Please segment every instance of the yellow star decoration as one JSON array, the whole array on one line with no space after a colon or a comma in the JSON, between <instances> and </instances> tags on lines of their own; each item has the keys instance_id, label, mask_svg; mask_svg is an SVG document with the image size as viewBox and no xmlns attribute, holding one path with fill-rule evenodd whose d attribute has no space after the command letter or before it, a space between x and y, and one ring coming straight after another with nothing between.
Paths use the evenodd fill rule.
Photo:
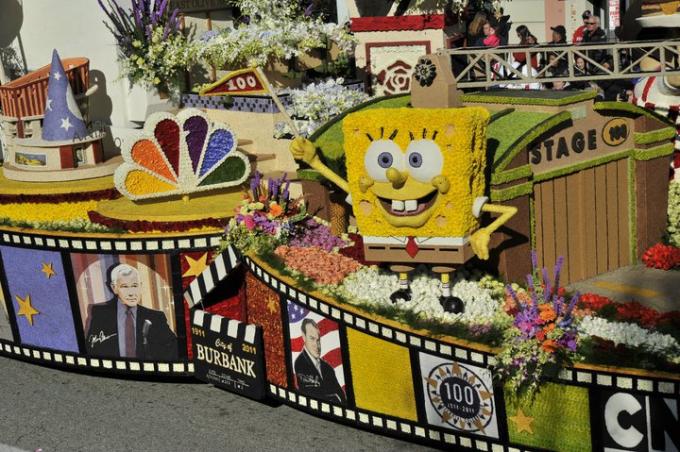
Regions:
<instances>
[{"instance_id":1,"label":"yellow star decoration","mask_svg":"<svg viewBox=\"0 0 680 452\"><path fill-rule=\"evenodd\" d=\"M25 316L27 321L28 321L29 325L33 326L33 316L39 314L39 311L34 308L31 304L30 294L27 294L23 299L17 295L14 295L19 305L19 310L17 314L19 316Z\"/></svg>"},{"instance_id":2,"label":"yellow star decoration","mask_svg":"<svg viewBox=\"0 0 680 452\"><path fill-rule=\"evenodd\" d=\"M199 276L208 266L207 262L208 254L206 251L199 259L194 259L189 256L185 256L187 262L189 266L188 270L182 275L183 279L185 277Z\"/></svg>"},{"instance_id":3,"label":"yellow star decoration","mask_svg":"<svg viewBox=\"0 0 680 452\"><path fill-rule=\"evenodd\" d=\"M49 279L56 274L56 273L53 268L53 264L51 263L52 262L48 263L43 262L41 271L45 274L46 278Z\"/></svg>"},{"instance_id":4,"label":"yellow star decoration","mask_svg":"<svg viewBox=\"0 0 680 452\"><path fill-rule=\"evenodd\" d=\"M277 312L278 306L278 302L275 297L269 297L267 301L267 307L269 311L269 312L273 314Z\"/></svg>"},{"instance_id":5,"label":"yellow star decoration","mask_svg":"<svg viewBox=\"0 0 680 452\"><path fill-rule=\"evenodd\" d=\"M530 434L534 434L532 429L531 424L534 420L534 417L526 416L520 408L519 408L516 415L512 417L508 417L508 419L515 423L517 432L518 433L525 431Z\"/></svg>"}]
</instances>

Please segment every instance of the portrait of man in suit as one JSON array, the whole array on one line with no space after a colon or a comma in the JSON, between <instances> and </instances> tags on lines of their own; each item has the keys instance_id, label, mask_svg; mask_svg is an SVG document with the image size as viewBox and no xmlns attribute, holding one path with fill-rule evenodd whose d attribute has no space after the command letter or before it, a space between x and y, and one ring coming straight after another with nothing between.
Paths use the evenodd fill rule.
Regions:
<instances>
[{"instance_id":1,"label":"portrait of man in suit","mask_svg":"<svg viewBox=\"0 0 680 452\"><path fill-rule=\"evenodd\" d=\"M92 356L115 358L127 358L157 361L169 361L177 358L177 338L170 328L163 312L147 308L140 304L142 293L138 269L126 264L119 264L111 269L109 285L115 297L103 303L91 304L89 308L88 327L86 334L86 342L88 353Z\"/></svg>"},{"instance_id":2,"label":"portrait of man in suit","mask_svg":"<svg viewBox=\"0 0 680 452\"><path fill-rule=\"evenodd\" d=\"M321 336L319 326L314 320L308 318L303 320L301 326L304 348L294 362L295 379L300 392L309 396L341 404L345 404L345 394L336 377L334 369L325 361L321 357Z\"/></svg>"}]
</instances>

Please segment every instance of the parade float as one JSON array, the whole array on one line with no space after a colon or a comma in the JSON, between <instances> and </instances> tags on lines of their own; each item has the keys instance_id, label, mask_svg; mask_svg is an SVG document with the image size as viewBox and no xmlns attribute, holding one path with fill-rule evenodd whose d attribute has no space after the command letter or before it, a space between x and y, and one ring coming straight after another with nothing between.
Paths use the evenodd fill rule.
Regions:
<instances>
[{"instance_id":1,"label":"parade float","mask_svg":"<svg viewBox=\"0 0 680 452\"><path fill-rule=\"evenodd\" d=\"M424 51L413 65L409 94L359 99L305 133L299 117L287 118L300 92L279 96L267 71L248 67L222 74L182 98L182 109L148 115L143 128L130 133L111 172L109 160L80 161L75 144L92 133L79 95L87 91L87 65L55 56L49 68L0 89L15 93L39 79L42 84L22 96L3 97L5 142L11 143L0 190L1 293L6 316L0 316L0 354L56 368L135 377L196 378L258 400L272 399L334 421L443 448L483 450L674 450L680 446L678 411L680 388L680 314L659 312L635 302L619 303L599 295L570 293L563 286L649 258L649 250L666 233L677 247L678 189L666 176L676 134L672 123L640 106L618 102L595 102L594 93L492 90L462 94L456 87L448 58ZM20 158L27 134L49 140L51 131L71 132L46 150L44 161L58 154L61 167L37 168ZM48 85L62 81L63 98L58 109ZM322 88L315 82L316 92L358 92L360 86ZM151 18L175 20L169 11L151 10ZM23 102L35 102L37 110L19 110ZM49 119L53 109L69 119ZM15 178L19 169L36 177Z\"/></svg>"}]
</instances>

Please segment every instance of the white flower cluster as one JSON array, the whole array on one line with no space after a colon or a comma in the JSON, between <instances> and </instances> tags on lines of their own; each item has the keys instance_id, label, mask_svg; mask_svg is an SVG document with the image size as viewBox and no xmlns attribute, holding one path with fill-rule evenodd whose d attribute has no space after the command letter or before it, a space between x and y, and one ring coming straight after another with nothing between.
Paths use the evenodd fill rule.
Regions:
<instances>
[{"instance_id":1,"label":"white flower cluster","mask_svg":"<svg viewBox=\"0 0 680 452\"><path fill-rule=\"evenodd\" d=\"M134 83L141 83L147 86L156 86L164 82L169 87L174 84L180 71L189 67L193 59L194 47L189 44L184 36L178 33L164 37L163 27L155 27L152 32L152 39L148 46L144 47L141 41L134 41L133 46L137 51L122 61L124 72Z\"/></svg>"},{"instance_id":2,"label":"white flower cluster","mask_svg":"<svg viewBox=\"0 0 680 452\"><path fill-rule=\"evenodd\" d=\"M584 316L579 325L579 333L590 336L594 336L620 344L627 346L640 348L648 352L663 355L671 360L680 358L680 345L672 336L648 330L641 327L634 323L620 322L614 322L598 317Z\"/></svg>"},{"instance_id":3,"label":"white flower cluster","mask_svg":"<svg viewBox=\"0 0 680 452\"><path fill-rule=\"evenodd\" d=\"M331 43L335 43L341 51L347 53L353 51L356 41L345 29L342 25L325 23L319 18L314 19L301 15L299 8L295 3L286 1L274 2L255 0L241 0L235 2L243 14L249 17L249 23L226 28L215 34L211 34L207 39L195 42L198 60L219 68L234 66L264 66L273 59L289 60L317 48L327 48Z\"/></svg>"},{"instance_id":4,"label":"white flower cluster","mask_svg":"<svg viewBox=\"0 0 680 452\"><path fill-rule=\"evenodd\" d=\"M290 91L291 105L288 109L289 114L297 118L304 118L304 120L297 120L296 124L303 136L309 136L320 126L341 113L371 98L366 93L351 89L343 85L344 81L342 78L337 78L310 84L302 89L294 89ZM279 138L292 132L284 122L276 124L275 137Z\"/></svg>"},{"instance_id":5,"label":"white flower cluster","mask_svg":"<svg viewBox=\"0 0 680 452\"><path fill-rule=\"evenodd\" d=\"M674 181L670 183L669 189L668 212L668 227L667 231L670 244L680 248L680 181Z\"/></svg>"},{"instance_id":6,"label":"white flower cluster","mask_svg":"<svg viewBox=\"0 0 680 452\"><path fill-rule=\"evenodd\" d=\"M428 273L426 267L420 267L412 276L410 287L412 292L412 300L407 302L400 301L395 306L403 310L410 310L428 319L435 319L445 322L452 322L461 321L467 323L476 323L491 322L501 310L500 302L492 296L491 291L482 287L476 282L463 279L465 275L454 275L452 282L452 295L461 299L465 304L465 311L461 314L454 314L445 312L438 301L442 293L439 279ZM365 267L346 277L339 289L348 299L360 303L376 305L393 305L389 296L399 288L398 276L394 273L381 271L374 267Z\"/></svg>"}]
</instances>

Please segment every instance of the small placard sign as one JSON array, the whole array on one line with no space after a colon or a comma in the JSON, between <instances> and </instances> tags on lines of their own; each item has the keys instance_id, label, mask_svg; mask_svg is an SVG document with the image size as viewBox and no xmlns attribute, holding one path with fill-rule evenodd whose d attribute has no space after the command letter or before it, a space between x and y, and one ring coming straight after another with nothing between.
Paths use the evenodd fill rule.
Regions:
<instances>
[{"instance_id":1,"label":"small placard sign","mask_svg":"<svg viewBox=\"0 0 680 452\"><path fill-rule=\"evenodd\" d=\"M254 399L260 400L265 398L266 381L262 332L261 328L254 325L244 323L197 309L194 313L191 328L194 370L195 377L201 380L232 392L238 393Z\"/></svg>"}]
</instances>

